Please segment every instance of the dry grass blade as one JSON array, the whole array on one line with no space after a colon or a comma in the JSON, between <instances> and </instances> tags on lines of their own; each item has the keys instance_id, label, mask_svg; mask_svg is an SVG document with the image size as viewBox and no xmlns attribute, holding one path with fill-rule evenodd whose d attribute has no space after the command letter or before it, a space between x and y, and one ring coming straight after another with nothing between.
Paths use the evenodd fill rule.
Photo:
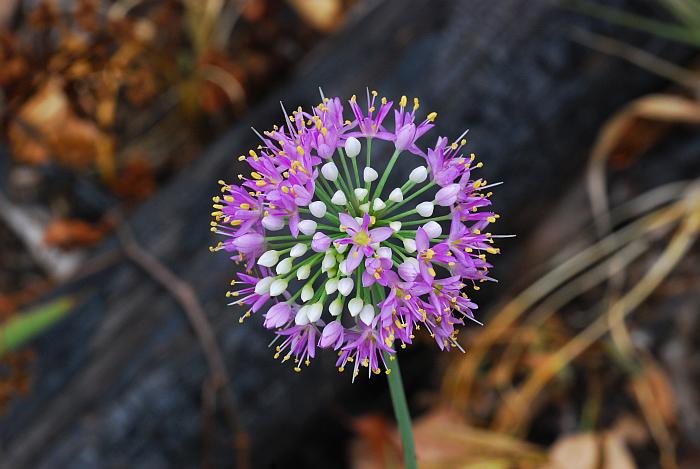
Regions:
<instances>
[{"instance_id":1,"label":"dry grass blade","mask_svg":"<svg viewBox=\"0 0 700 469\"><path fill-rule=\"evenodd\" d=\"M656 211L631 223L610 236L604 238L598 242L555 267L502 307L470 346L470 353L460 358L446 375L443 384L443 398L448 406L462 409L469 401L472 384L476 382L476 374L491 346L502 338L511 328L521 316L548 295L579 274L606 257L646 234L675 223L685 212L684 203L678 202L667 207Z\"/></svg>"},{"instance_id":2,"label":"dry grass blade","mask_svg":"<svg viewBox=\"0 0 700 469\"><path fill-rule=\"evenodd\" d=\"M606 186L606 163L615 148L638 119L648 119L665 122L700 124L700 103L684 97L665 94L653 94L638 99L630 103L608 120L599 134L592 150L587 175L587 184L591 204L598 228L604 232L609 231L611 225L608 213L608 202Z\"/></svg>"},{"instance_id":3,"label":"dry grass blade","mask_svg":"<svg viewBox=\"0 0 700 469\"><path fill-rule=\"evenodd\" d=\"M512 434L520 434L528 425L530 417L529 407L545 385L569 363L609 331L611 326L607 316L601 316L555 353L541 366L536 369L519 389L511 392L505 397L506 401L505 405L501 406L494 423L494 429ZM684 209L683 221L663 252L640 281L611 306L611 315L618 321L622 321L629 313L633 311L660 285L695 242L700 230L700 185L696 185L689 190L685 199L679 202Z\"/></svg>"},{"instance_id":4,"label":"dry grass blade","mask_svg":"<svg viewBox=\"0 0 700 469\"><path fill-rule=\"evenodd\" d=\"M590 48L612 56L621 58L643 69L668 79L696 93L700 92L700 75L692 71L668 61L646 51L609 37L596 34L580 28L575 28L572 34L572 39Z\"/></svg>"}]
</instances>

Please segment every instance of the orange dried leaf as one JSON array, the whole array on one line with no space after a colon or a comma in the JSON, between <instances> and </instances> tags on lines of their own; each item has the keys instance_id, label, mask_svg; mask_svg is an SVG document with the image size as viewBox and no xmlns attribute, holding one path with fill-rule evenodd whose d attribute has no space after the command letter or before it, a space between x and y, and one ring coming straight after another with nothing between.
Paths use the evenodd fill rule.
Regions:
<instances>
[{"instance_id":1,"label":"orange dried leaf","mask_svg":"<svg viewBox=\"0 0 700 469\"><path fill-rule=\"evenodd\" d=\"M67 249L79 247L88 247L93 246L99 242L110 229L104 222L96 225L81 220L73 219L60 219L54 221L48 225L44 234L44 241L47 245L60 248Z\"/></svg>"},{"instance_id":2,"label":"orange dried leaf","mask_svg":"<svg viewBox=\"0 0 700 469\"><path fill-rule=\"evenodd\" d=\"M20 161L32 164L44 163L54 157L61 163L68 166L82 167L92 163L97 155L98 143L103 134L94 123L78 117L71 108L60 79L54 78L48 80L40 90L24 104L10 124L8 130L8 135L14 156Z\"/></svg>"}]
</instances>

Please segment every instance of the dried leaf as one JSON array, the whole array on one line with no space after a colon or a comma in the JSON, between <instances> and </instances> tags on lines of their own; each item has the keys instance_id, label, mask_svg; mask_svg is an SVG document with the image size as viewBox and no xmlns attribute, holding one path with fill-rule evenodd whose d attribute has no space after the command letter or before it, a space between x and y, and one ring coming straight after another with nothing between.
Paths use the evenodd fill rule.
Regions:
<instances>
[{"instance_id":1,"label":"dried leaf","mask_svg":"<svg viewBox=\"0 0 700 469\"><path fill-rule=\"evenodd\" d=\"M8 134L15 158L22 162L34 164L45 163L55 156L60 163L68 166L83 167L93 162L97 155L99 141L105 136L94 123L78 117L71 108L67 97L63 89L62 80L58 78L50 78L38 92L23 105L18 114L9 125Z\"/></svg>"},{"instance_id":2,"label":"dried leaf","mask_svg":"<svg viewBox=\"0 0 700 469\"><path fill-rule=\"evenodd\" d=\"M601 458L599 445L598 436L592 433L583 433L564 437L558 440L552 447L549 452L550 461L545 469L597 469Z\"/></svg>"},{"instance_id":3,"label":"dried leaf","mask_svg":"<svg viewBox=\"0 0 700 469\"><path fill-rule=\"evenodd\" d=\"M287 0L290 4L297 12L301 17L313 27L324 32L330 32L338 27L342 16L342 5L341 0Z\"/></svg>"},{"instance_id":4,"label":"dried leaf","mask_svg":"<svg viewBox=\"0 0 700 469\"><path fill-rule=\"evenodd\" d=\"M636 466L632 457L623 439L615 434L608 432L603 438L603 449L604 455L602 469L635 469Z\"/></svg>"},{"instance_id":5,"label":"dried leaf","mask_svg":"<svg viewBox=\"0 0 700 469\"><path fill-rule=\"evenodd\" d=\"M81 220L73 219L62 219L54 221L48 225L44 234L44 241L47 245L67 249L79 247L88 247L93 246L99 242L110 229L108 222L94 225Z\"/></svg>"}]
</instances>

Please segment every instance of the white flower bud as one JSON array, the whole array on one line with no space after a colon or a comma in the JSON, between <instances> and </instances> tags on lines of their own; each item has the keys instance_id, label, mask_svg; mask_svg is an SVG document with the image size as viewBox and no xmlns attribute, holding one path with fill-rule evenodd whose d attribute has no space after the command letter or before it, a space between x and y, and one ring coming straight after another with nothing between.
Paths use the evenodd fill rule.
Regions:
<instances>
[{"instance_id":1,"label":"white flower bud","mask_svg":"<svg viewBox=\"0 0 700 469\"><path fill-rule=\"evenodd\" d=\"M372 207L374 211L378 211L383 209L387 206L386 205L380 198L375 198L377 199L374 199Z\"/></svg>"},{"instance_id":2,"label":"white flower bud","mask_svg":"<svg viewBox=\"0 0 700 469\"><path fill-rule=\"evenodd\" d=\"M360 153L361 149L361 143L356 137L351 137L346 140L345 145L345 151L347 156L352 158L356 157Z\"/></svg>"},{"instance_id":3,"label":"white flower bud","mask_svg":"<svg viewBox=\"0 0 700 469\"><path fill-rule=\"evenodd\" d=\"M322 314L323 308L323 304L319 302L311 304L306 314L310 322L315 322L319 320Z\"/></svg>"},{"instance_id":4,"label":"white flower bud","mask_svg":"<svg viewBox=\"0 0 700 469\"><path fill-rule=\"evenodd\" d=\"M416 251L417 249L415 240L407 238L403 240L403 245L405 249L408 253L412 253Z\"/></svg>"},{"instance_id":5,"label":"white flower bud","mask_svg":"<svg viewBox=\"0 0 700 469\"><path fill-rule=\"evenodd\" d=\"M317 224L315 221L311 220L301 220L303 221L299 222L298 227L301 232L306 235L312 235L316 232Z\"/></svg>"},{"instance_id":6,"label":"white flower bud","mask_svg":"<svg viewBox=\"0 0 700 469\"><path fill-rule=\"evenodd\" d=\"M403 194L400 188L396 188L391 191L391 192L389 196L389 200L397 203L403 201Z\"/></svg>"},{"instance_id":7,"label":"white flower bud","mask_svg":"<svg viewBox=\"0 0 700 469\"><path fill-rule=\"evenodd\" d=\"M375 314L374 306L367 304L363 306L363 307L359 315L362 322L369 326L374 318Z\"/></svg>"},{"instance_id":8,"label":"white flower bud","mask_svg":"<svg viewBox=\"0 0 700 469\"><path fill-rule=\"evenodd\" d=\"M400 231L402 226L402 223L399 221L394 221L389 223L389 227L396 232Z\"/></svg>"},{"instance_id":9,"label":"white flower bud","mask_svg":"<svg viewBox=\"0 0 700 469\"><path fill-rule=\"evenodd\" d=\"M326 255L324 257L322 261L322 271L325 271L324 272L328 270L336 265L336 260L334 255L333 255L329 250Z\"/></svg>"},{"instance_id":10,"label":"white flower bud","mask_svg":"<svg viewBox=\"0 0 700 469\"><path fill-rule=\"evenodd\" d=\"M332 202L337 205L346 205L347 203L347 199L345 195L342 191L338 190L334 194L331 199Z\"/></svg>"},{"instance_id":11,"label":"white flower bud","mask_svg":"<svg viewBox=\"0 0 700 469\"><path fill-rule=\"evenodd\" d=\"M356 317L361 311L364 305L362 299L358 298L354 298L349 301L348 306L349 311L352 317Z\"/></svg>"},{"instance_id":12,"label":"white flower bud","mask_svg":"<svg viewBox=\"0 0 700 469\"><path fill-rule=\"evenodd\" d=\"M269 276L271 277L266 277L259 280L258 281L255 286L255 293L259 295L263 295L269 292L270 287L273 282L276 278Z\"/></svg>"},{"instance_id":13,"label":"white flower bud","mask_svg":"<svg viewBox=\"0 0 700 469\"><path fill-rule=\"evenodd\" d=\"M300 297L301 297L302 302L306 302L312 298L314 294L314 290L311 284L306 284L302 289Z\"/></svg>"},{"instance_id":14,"label":"white flower bud","mask_svg":"<svg viewBox=\"0 0 700 469\"><path fill-rule=\"evenodd\" d=\"M339 295L334 301L330 303L329 307L329 311L332 316L339 316L342 312L343 307L343 303L342 299Z\"/></svg>"},{"instance_id":15,"label":"white flower bud","mask_svg":"<svg viewBox=\"0 0 700 469\"><path fill-rule=\"evenodd\" d=\"M384 258L391 259L392 255L392 251L390 247L383 246L377 249L377 253L380 258Z\"/></svg>"},{"instance_id":16,"label":"white flower bud","mask_svg":"<svg viewBox=\"0 0 700 469\"><path fill-rule=\"evenodd\" d=\"M321 218L326 214L327 208L324 202L320 201L315 201L309 204L309 209L313 216L318 217L316 218Z\"/></svg>"},{"instance_id":17,"label":"white flower bud","mask_svg":"<svg viewBox=\"0 0 700 469\"><path fill-rule=\"evenodd\" d=\"M424 182L427 178L427 169L423 166L419 166L412 171L409 176L409 180L417 184Z\"/></svg>"},{"instance_id":18,"label":"white flower bud","mask_svg":"<svg viewBox=\"0 0 700 469\"><path fill-rule=\"evenodd\" d=\"M291 271L293 258L289 257L288 257L279 262L276 267L276 271L278 275L285 275L289 273Z\"/></svg>"},{"instance_id":19,"label":"white flower bud","mask_svg":"<svg viewBox=\"0 0 700 469\"><path fill-rule=\"evenodd\" d=\"M325 290L328 295L334 294L336 290L337 291L339 282L337 278L331 278L326 282L325 286Z\"/></svg>"},{"instance_id":20,"label":"white flower bud","mask_svg":"<svg viewBox=\"0 0 700 469\"><path fill-rule=\"evenodd\" d=\"M352 278L346 277L339 280L337 288L339 293L344 296L348 296L352 291L354 286L354 282Z\"/></svg>"},{"instance_id":21,"label":"white flower bud","mask_svg":"<svg viewBox=\"0 0 700 469\"><path fill-rule=\"evenodd\" d=\"M434 211L434 206L433 202L426 201L421 203L416 206L416 212L423 217L431 217Z\"/></svg>"},{"instance_id":22,"label":"white flower bud","mask_svg":"<svg viewBox=\"0 0 700 469\"><path fill-rule=\"evenodd\" d=\"M442 233L442 228L436 221L431 221L422 226L429 238L433 239L439 237Z\"/></svg>"},{"instance_id":23,"label":"white flower bud","mask_svg":"<svg viewBox=\"0 0 700 469\"><path fill-rule=\"evenodd\" d=\"M266 216L262 218L262 225L268 230L273 231L277 231L281 229L285 226L285 222L283 217L271 216Z\"/></svg>"},{"instance_id":24,"label":"white flower bud","mask_svg":"<svg viewBox=\"0 0 700 469\"><path fill-rule=\"evenodd\" d=\"M311 270L310 264L306 264L302 266L296 271L296 275L298 280L302 280L306 279L310 276Z\"/></svg>"},{"instance_id":25,"label":"white flower bud","mask_svg":"<svg viewBox=\"0 0 700 469\"><path fill-rule=\"evenodd\" d=\"M372 182L378 179L378 175L377 171L370 167L365 167L363 171L363 176L364 182Z\"/></svg>"},{"instance_id":26,"label":"white flower bud","mask_svg":"<svg viewBox=\"0 0 700 469\"><path fill-rule=\"evenodd\" d=\"M367 202L360 205L359 204L359 209L364 213L369 213L369 206L370 208L369 202Z\"/></svg>"},{"instance_id":27,"label":"white flower bud","mask_svg":"<svg viewBox=\"0 0 700 469\"><path fill-rule=\"evenodd\" d=\"M332 162L328 162L322 166L321 170L322 174L326 180L331 181L331 182L337 180L339 173L337 166Z\"/></svg>"},{"instance_id":28,"label":"white flower bud","mask_svg":"<svg viewBox=\"0 0 700 469\"><path fill-rule=\"evenodd\" d=\"M295 324L299 326L302 326L308 324L309 322L308 314L309 306L305 305L300 308L297 313L295 317Z\"/></svg>"},{"instance_id":29,"label":"white flower bud","mask_svg":"<svg viewBox=\"0 0 700 469\"><path fill-rule=\"evenodd\" d=\"M349 245L347 244L342 244L334 243L335 248L338 253L342 254L348 249Z\"/></svg>"},{"instance_id":30,"label":"white flower bud","mask_svg":"<svg viewBox=\"0 0 700 469\"><path fill-rule=\"evenodd\" d=\"M308 249L308 244L298 243L294 245L290 251L290 256L294 258L297 258L302 256L306 253Z\"/></svg>"},{"instance_id":31,"label":"white flower bud","mask_svg":"<svg viewBox=\"0 0 700 469\"><path fill-rule=\"evenodd\" d=\"M266 267L271 267L278 263L279 255L278 251L274 250L268 250L261 255L256 264Z\"/></svg>"},{"instance_id":32,"label":"white flower bud","mask_svg":"<svg viewBox=\"0 0 700 469\"><path fill-rule=\"evenodd\" d=\"M368 194L368 190L364 188L354 188L354 193L358 201L363 201Z\"/></svg>"},{"instance_id":33,"label":"white flower bud","mask_svg":"<svg viewBox=\"0 0 700 469\"><path fill-rule=\"evenodd\" d=\"M344 260L339 264L339 271L344 275L349 275L350 273L347 269L347 262L348 261Z\"/></svg>"},{"instance_id":34,"label":"white flower bud","mask_svg":"<svg viewBox=\"0 0 700 469\"><path fill-rule=\"evenodd\" d=\"M271 296L278 296L284 292L287 289L288 283L285 279L278 279L274 280L270 286L270 290L269 292Z\"/></svg>"}]
</instances>

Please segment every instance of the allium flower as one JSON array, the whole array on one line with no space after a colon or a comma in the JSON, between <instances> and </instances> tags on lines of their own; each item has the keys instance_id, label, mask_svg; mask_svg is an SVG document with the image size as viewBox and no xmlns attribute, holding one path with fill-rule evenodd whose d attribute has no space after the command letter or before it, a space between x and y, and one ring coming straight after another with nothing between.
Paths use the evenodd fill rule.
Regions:
<instances>
[{"instance_id":1,"label":"allium flower","mask_svg":"<svg viewBox=\"0 0 700 469\"><path fill-rule=\"evenodd\" d=\"M316 356L316 348L337 350L340 371L351 365L355 376L365 366L369 374L380 372L395 355L397 341L402 347L412 342L418 329L426 330L443 350L458 347L457 328L467 319L474 321L475 304L467 293L490 279L486 255L499 253L486 227L499 217L489 210L489 184L473 175L474 170L482 166L472 153L464 157L464 134L453 143L441 136L433 148L421 147L421 138L433 128L436 112L418 119L419 100L415 99L409 112L405 95L394 110L393 102L368 91L366 108L361 107L354 95L349 101L350 112L345 112L341 98L327 98L309 111L298 109L285 117L285 123L260 134L261 145L238 158L251 166L250 176L240 175L234 185L220 182L222 195L214 198L212 230L226 238L212 250L225 250L246 269L232 283L235 288L228 293L235 305L249 305L241 320L260 310L264 311L264 326L277 334L276 357L292 362L296 371ZM397 187L384 187L397 161L411 169L409 179ZM372 154L372 141L391 151L386 169L370 166L381 155ZM393 108L394 123L387 122Z\"/></svg>"}]
</instances>

